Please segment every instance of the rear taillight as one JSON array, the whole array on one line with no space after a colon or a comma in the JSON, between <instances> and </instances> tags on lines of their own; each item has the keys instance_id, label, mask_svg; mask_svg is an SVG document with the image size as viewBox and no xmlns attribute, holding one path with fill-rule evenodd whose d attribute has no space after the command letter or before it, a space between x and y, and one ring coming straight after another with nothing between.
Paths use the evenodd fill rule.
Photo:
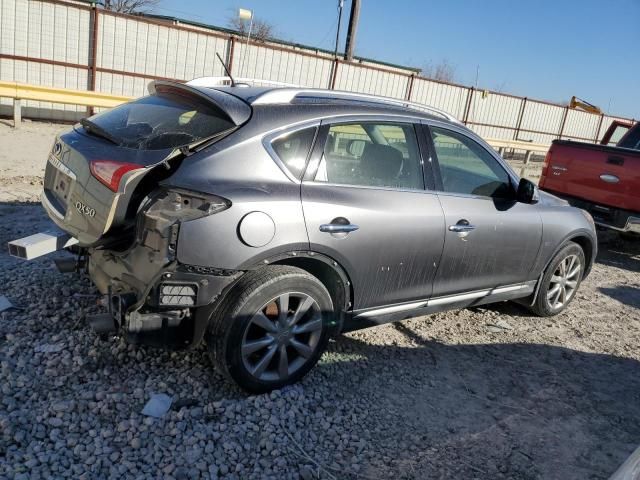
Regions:
<instances>
[{"instance_id":1,"label":"rear taillight","mask_svg":"<svg viewBox=\"0 0 640 480\"><path fill-rule=\"evenodd\" d=\"M122 177L129 172L143 168L137 164L127 163L110 160L96 160L90 162L90 169L93 176L104 185L114 192L118 191Z\"/></svg>"}]
</instances>

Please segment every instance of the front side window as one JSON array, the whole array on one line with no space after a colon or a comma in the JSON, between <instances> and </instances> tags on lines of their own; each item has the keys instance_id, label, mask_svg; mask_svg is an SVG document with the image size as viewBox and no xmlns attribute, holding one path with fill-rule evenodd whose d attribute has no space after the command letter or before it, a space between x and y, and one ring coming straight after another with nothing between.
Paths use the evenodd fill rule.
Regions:
<instances>
[{"instance_id":1,"label":"front side window","mask_svg":"<svg viewBox=\"0 0 640 480\"><path fill-rule=\"evenodd\" d=\"M479 144L468 137L453 131L435 127L431 127L431 132L439 165L444 191L446 192L494 197L507 197L513 195L510 179L506 171L492 155Z\"/></svg>"},{"instance_id":2,"label":"front side window","mask_svg":"<svg viewBox=\"0 0 640 480\"><path fill-rule=\"evenodd\" d=\"M332 125L329 130L322 158L314 181L346 185L411 189L423 189L424 185L420 160L420 156L414 127L410 124L361 122L355 123Z\"/></svg>"}]
</instances>

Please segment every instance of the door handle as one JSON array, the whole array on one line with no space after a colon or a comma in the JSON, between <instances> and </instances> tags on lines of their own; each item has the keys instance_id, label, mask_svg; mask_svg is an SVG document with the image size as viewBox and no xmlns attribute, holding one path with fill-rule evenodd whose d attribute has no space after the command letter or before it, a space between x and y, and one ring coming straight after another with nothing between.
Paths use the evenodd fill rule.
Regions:
<instances>
[{"instance_id":1,"label":"door handle","mask_svg":"<svg viewBox=\"0 0 640 480\"><path fill-rule=\"evenodd\" d=\"M329 224L324 224L320 225L319 230L326 233L348 233L359 229L359 225L349 224L336 224L333 223Z\"/></svg>"},{"instance_id":2,"label":"door handle","mask_svg":"<svg viewBox=\"0 0 640 480\"><path fill-rule=\"evenodd\" d=\"M458 233L467 232L473 231L476 227L475 226L470 224L467 219L461 219L454 225L450 225L448 228L449 231Z\"/></svg>"}]
</instances>

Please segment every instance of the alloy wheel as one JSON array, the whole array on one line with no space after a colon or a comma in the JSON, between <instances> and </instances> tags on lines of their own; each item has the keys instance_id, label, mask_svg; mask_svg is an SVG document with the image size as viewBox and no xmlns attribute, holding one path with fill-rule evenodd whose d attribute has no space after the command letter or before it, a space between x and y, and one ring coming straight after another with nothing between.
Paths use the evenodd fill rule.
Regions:
<instances>
[{"instance_id":1,"label":"alloy wheel","mask_svg":"<svg viewBox=\"0 0 640 480\"><path fill-rule=\"evenodd\" d=\"M551 308L556 309L562 308L570 301L576 290L582 269L581 262L577 255L569 255L559 263L554 273L551 277L547 294L547 299Z\"/></svg>"},{"instance_id":2,"label":"alloy wheel","mask_svg":"<svg viewBox=\"0 0 640 480\"><path fill-rule=\"evenodd\" d=\"M268 302L254 314L246 328L242 339L241 354L243 363L248 372L256 378L265 381L285 380L304 365L314 354L321 338L323 323L322 315L318 303L309 295L298 292L284 293Z\"/></svg>"}]
</instances>

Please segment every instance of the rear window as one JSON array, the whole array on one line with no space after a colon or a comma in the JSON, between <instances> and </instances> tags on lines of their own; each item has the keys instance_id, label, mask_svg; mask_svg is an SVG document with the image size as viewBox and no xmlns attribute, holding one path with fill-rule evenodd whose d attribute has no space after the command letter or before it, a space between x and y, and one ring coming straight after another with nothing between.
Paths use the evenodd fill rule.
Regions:
<instances>
[{"instance_id":1,"label":"rear window","mask_svg":"<svg viewBox=\"0 0 640 480\"><path fill-rule=\"evenodd\" d=\"M123 147L144 150L159 150L184 146L215 135L230 129L236 126L220 110L196 97L164 93L147 96L91 117L90 121L107 132Z\"/></svg>"},{"instance_id":2,"label":"rear window","mask_svg":"<svg viewBox=\"0 0 640 480\"><path fill-rule=\"evenodd\" d=\"M638 123L622 140L618 145L619 147L640 150L640 123Z\"/></svg>"}]
</instances>

